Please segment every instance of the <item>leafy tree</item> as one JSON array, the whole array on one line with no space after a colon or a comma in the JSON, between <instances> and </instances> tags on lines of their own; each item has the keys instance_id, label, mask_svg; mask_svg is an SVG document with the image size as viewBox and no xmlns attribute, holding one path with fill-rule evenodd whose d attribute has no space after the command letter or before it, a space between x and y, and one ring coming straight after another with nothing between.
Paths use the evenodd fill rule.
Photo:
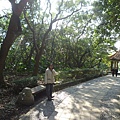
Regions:
<instances>
[{"instance_id":1,"label":"leafy tree","mask_svg":"<svg viewBox=\"0 0 120 120\"><path fill-rule=\"evenodd\" d=\"M28 23L29 27L33 34L33 41L35 49L36 54L35 57L35 63L34 68L33 75L37 75L39 66L39 61L40 61L44 50L46 46L47 41L52 38L50 38L50 33L52 30L52 28L53 24L57 22L57 21L64 20L68 18L74 14L75 13L81 10L82 6L80 2L78 3L77 4L72 2L72 0L68 2L69 1L64 1L62 0L58 2L58 4L57 13L52 13L51 10L52 5L50 1L48 0L46 2L47 5L44 11L41 10L43 8L40 8L41 11L40 17L39 21L38 21L35 23L34 19L33 21L34 21L32 25L31 24L28 20L26 15L28 14L25 13L26 22ZM32 8L32 5L31 7L31 11L33 11L33 17L34 15L34 3ZM37 26L35 25L39 23L41 24L37 27L34 27ZM67 13L67 14L64 13L68 12ZM36 28L38 29L37 31ZM67 3L67 7L66 5ZM37 2L38 4L38 1ZM78 7L75 7L76 6ZM34 18L35 20L35 17ZM40 36L37 36L38 35Z\"/></svg>"},{"instance_id":2,"label":"leafy tree","mask_svg":"<svg viewBox=\"0 0 120 120\"><path fill-rule=\"evenodd\" d=\"M62 69L71 68L100 68L109 65L107 61L108 52L112 49L115 41L116 41L114 36L118 36L116 31L113 29L106 29L109 24L102 24L108 20L104 18L108 15L101 13L102 9L103 10L102 6L98 4L98 2L95 3L94 10L90 9L90 3L83 0L61 0L56 2L56 9L52 9L54 6L50 0L41 1L43 0L33 0L35 1L30 0L27 5L24 10L20 17L21 20L22 32L25 33L20 36L16 31L14 35L12 31L7 32L7 27L6 27L9 23L9 19L4 16L0 20L2 24L0 29L2 33L0 41L4 41L3 38L9 40L5 36L5 34L11 33L12 37L14 36L13 40L9 35L10 41L9 47L7 46L9 52L5 52L7 57L4 59L4 63L5 71L25 73L25 71L30 73L33 72L33 75L37 75L39 70L44 73L46 65L49 61L54 62L56 68ZM5 46L1 48L1 53L3 54L2 50ZM18 3L18 7L19 5L21 3ZM11 16L11 14L7 16ZM17 28L19 27L21 26L17 26ZM3 42L4 44L7 43ZM44 4L44 8L43 5L41 5Z\"/></svg>"},{"instance_id":3,"label":"leafy tree","mask_svg":"<svg viewBox=\"0 0 120 120\"><path fill-rule=\"evenodd\" d=\"M15 40L20 34L21 30L20 20L19 17L21 14L24 8L29 0L21 0L18 4L14 3L17 1L15 0L8 0L11 2L12 8L12 16L11 16L8 29L5 39L4 38L2 45L1 43L0 56L0 64L1 62L0 67L0 82L2 86L5 82L4 81L3 75L3 71L5 66L5 61L8 54L8 52L11 46Z\"/></svg>"},{"instance_id":4,"label":"leafy tree","mask_svg":"<svg viewBox=\"0 0 120 120\"><path fill-rule=\"evenodd\" d=\"M104 35L104 39L106 37L107 40L109 36L109 38L110 40L114 42L112 43L115 43L117 38L119 37L119 34L120 30L119 32L120 21L119 23L120 19L119 21L120 17L120 7L119 9L120 3L118 1L114 0L108 0L110 1L104 0L98 0L100 1L95 1L93 5L94 5L94 12L97 16L98 22L99 23L98 27L99 28L95 31L100 34L99 35L102 39Z\"/></svg>"}]
</instances>

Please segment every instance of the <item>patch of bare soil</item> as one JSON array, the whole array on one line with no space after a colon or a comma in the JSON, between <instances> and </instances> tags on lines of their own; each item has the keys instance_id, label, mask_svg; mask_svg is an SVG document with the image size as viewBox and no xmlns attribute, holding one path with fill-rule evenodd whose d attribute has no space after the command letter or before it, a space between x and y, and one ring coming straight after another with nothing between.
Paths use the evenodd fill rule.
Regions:
<instances>
[{"instance_id":1,"label":"patch of bare soil","mask_svg":"<svg viewBox=\"0 0 120 120\"><path fill-rule=\"evenodd\" d=\"M16 99L17 101L18 94L15 94L14 88L15 87L11 85L8 87L4 88L0 88L0 120L18 120L20 115L27 112L29 110L44 99L44 95L43 95L39 97L39 96L35 98L35 102L34 105L30 106L23 106L23 105L21 106L16 104ZM9 80L5 81L8 82L10 84L8 81ZM40 84L41 84L40 80L39 83ZM9 81L11 81L10 78ZM12 78L13 80L13 77Z\"/></svg>"},{"instance_id":2,"label":"patch of bare soil","mask_svg":"<svg viewBox=\"0 0 120 120\"><path fill-rule=\"evenodd\" d=\"M29 110L44 99L44 96L40 97L38 97L40 96L36 97L34 105L30 106L17 105L16 103L17 97L18 95L13 94L11 90L11 88L7 88L9 89L0 89L0 120L18 120L20 115L27 112Z\"/></svg>"}]
</instances>

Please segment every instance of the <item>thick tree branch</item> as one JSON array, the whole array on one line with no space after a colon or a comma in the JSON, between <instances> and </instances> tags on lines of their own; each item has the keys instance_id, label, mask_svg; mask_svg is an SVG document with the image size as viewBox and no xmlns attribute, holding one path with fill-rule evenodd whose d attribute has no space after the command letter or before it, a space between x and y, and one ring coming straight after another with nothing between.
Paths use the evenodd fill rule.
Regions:
<instances>
[{"instance_id":1,"label":"thick tree branch","mask_svg":"<svg viewBox=\"0 0 120 120\"><path fill-rule=\"evenodd\" d=\"M58 9L58 13L56 15L54 19L55 21L57 19L59 14L60 14L61 10L61 6L63 5L63 0L62 0L60 5Z\"/></svg>"},{"instance_id":2,"label":"thick tree branch","mask_svg":"<svg viewBox=\"0 0 120 120\"><path fill-rule=\"evenodd\" d=\"M81 10L82 6L82 3L80 9L75 10L76 11L74 11L70 14L64 17L60 18L57 19L56 16L54 20L53 18L53 22L54 22L65 19L71 16L75 13L79 11L80 10Z\"/></svg>"},{"instance_id":3,"label":"thick tree branch","mask_svg":"<svg viewBox=\"0 0 120 120\"><path fill-rule=\"evenodd\" d=\"M77 40L81 38L80 37L84 34L85 29L91 20L92 19L89 19L86 24L85 24L81 33L77 38Z\"/></svg>"},{"instance_id":4,"label":"thick tree branch","mask_svg":"<svg viewBox=\"0 0 120 120\"><path fill-rule=\"evenodd\" d=\"M23 12L24 14L25 20L28 25L28 26L33 34L33 42L37 53L39 51L36 41L35 34L35 30L31 27L30 23L27 18L26 15L25 11Z\"/></svg>"},{"instance_id":5,"label":"thick tree branch","mask_svg":"<svg viewBox=\"0 0 120 120\"><path fill-rule=\"evenodd\" d=\"M20 16L25 6L29 0L22 0L17 4L14 2L17 0L9 0L12 6L12 9L13 13L17 15L18 16Z\"/></svg>"},{"instance_id":6,"label":"thick tree branch","mask_svg":"<svg viewBox=\"0 0 120 120\"><path fill-rule=\"evenodd\" d=\"M26 12L24 10L23 14L24 12L24 17L26 22L28 25L28 26L33 33L34 30L31 26L26 16Z\"/></svg>"}]
</instances>

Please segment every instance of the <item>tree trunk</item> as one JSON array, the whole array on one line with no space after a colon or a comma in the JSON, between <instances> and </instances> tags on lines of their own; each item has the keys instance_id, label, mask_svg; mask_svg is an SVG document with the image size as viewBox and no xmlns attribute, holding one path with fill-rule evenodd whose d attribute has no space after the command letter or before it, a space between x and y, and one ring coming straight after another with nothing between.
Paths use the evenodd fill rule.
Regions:
<instances>
[{"instance_id":1,"label":"tree trunk","mask_svg":"<svg viewBox=\"0 0 120 120\"><path fill-rule=\"evenodd\" d=\"M36 54L35 59L34 69L33 72L33 76L37 76L39 67L39 62L40 58L39 54Z\"/></svg>"},{"instance_id":2,"label":"tree trunk","mask_svg":"<svg viewBox=\"0 0 120 120\"><path fill-rule=\"evenodd\" d=\"M43 53L45 46L45 39L43 39L41 47L38 52L37 50L36 53L37 51L35 58L35 63L33 72L33 76L37 76L39 69L39 63Z\"/></svg>"},{"instance_id":3,"label":"tree trunk","mask_svg":"<svg viewBox=\"0 0 120 120\"><path fill-rule=\"evenodd\" d=\"M7 57L9 50L15 40L20 34L19 33L19 29L18 31L19 27L19 22L18 24L19 16L20 16L22 11L23 11L23 8L27 5L25 4L29 1L27 0L21 0L19 4L18 4L16 8L14 8L13 14L12 14L9 25L7 33L5 39L4 38L2 45L1 43L0 56L0 82L1 86L5 83L3 73L5 66L6 57Z\"/></svg>"},{"instance_id":4,"label":"tree trunk","mask_svg":"<svg viewBox=\"0 0 120 120\"><path fill-rule=\"evenodd\" d=\"M13 14L11 17L11 18L8 30L6 37L3 42L1 46L0 55L0 83L3 84L4 82L3 71L5 67L5 61L8 54L9 49L13 43L17 36L14 32L14 29L16 29L15 26L16 28L15 22L16 24L16 18Z\"/></svg>"}]
</instances>

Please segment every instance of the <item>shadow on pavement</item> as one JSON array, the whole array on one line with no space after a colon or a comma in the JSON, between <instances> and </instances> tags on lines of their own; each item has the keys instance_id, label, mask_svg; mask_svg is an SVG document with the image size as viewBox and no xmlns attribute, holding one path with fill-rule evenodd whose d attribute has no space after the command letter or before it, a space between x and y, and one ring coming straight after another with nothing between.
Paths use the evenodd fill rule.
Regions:
<instances>
[{"instance_id":1,"label":"shadow on pavement","mask_svg":"<svg viewBox=\"0 0 120 120\"><path fill-rule=\"evenodd\" d=\"M63 120L61 119L69 120L67 119L75 120L73 119L80 120L85 120L83 119L90 120L119 120L120 118L120 76L116 77L112 77L109 75L107 76L105 76L93 79L93 80L88 81L81 84L70 87L67 88L62 90L55 93L54 92L55 100L51 101L44 100L34 108L26 114L25 115L21 120Z\"/></svg>"}]
</instances>

